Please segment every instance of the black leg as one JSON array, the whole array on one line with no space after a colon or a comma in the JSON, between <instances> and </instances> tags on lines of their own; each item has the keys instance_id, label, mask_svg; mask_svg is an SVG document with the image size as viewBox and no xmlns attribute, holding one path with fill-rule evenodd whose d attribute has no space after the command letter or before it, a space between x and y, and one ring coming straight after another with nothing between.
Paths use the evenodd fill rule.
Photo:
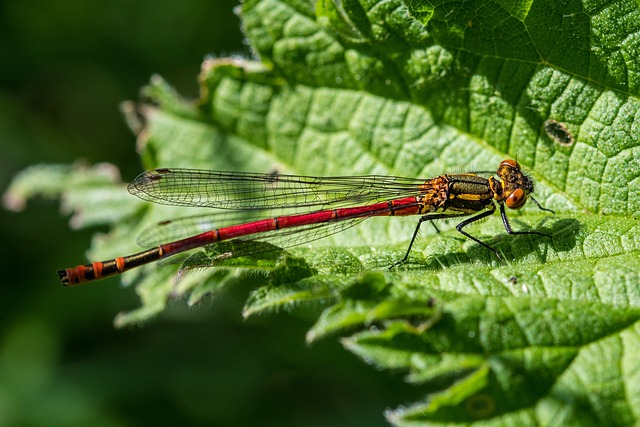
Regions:
<instances>
[{"instance_id":1,"label":"black leg","mask_svg":"<svg viewBox=\"0 0 640 427\"><path fill-rule=\"evenodd\" d=\"M412 247L417 236L422 223L427 220L431 219L433 219L427 216L422 216L419 220L415 229L409 245L407 250L403 259L397 262L396 262L389 267L389 271L395 267L404 263L408 258Z\"/></svg>"},{"instance_id":2,"label":"black leg","mask_svg":"<svg viewBox=\"0 0 640 427\"><path fill-rule=\"evenodd\" d=\"M504 204L500 204L500 211L504 227L508 234L523 235L527 235L525 234L531 235L531 234L535 235L539 235L547 237L552 238L552 236L547 234L535 231L530 230L520 231L514 231L512 230L506 214ZM546 210L548 209L543 209Z\"/></svg>"},{"instance_id":3,"label":"black leg","mask_svg":"<svg viewBox=\"0 0 640 427\"><path fill-rule=\"evenodd\" d=\"M495 205L492 205L489 209L473 217L467 219L459 223L456 227L457 231L470 239L492 251L500 261L502 258L497 250L466 232L463 228L472 223L487 217L495 213ZM406 262L408 258L416 238L419 232L421 225L424 221L429 221L439 219L448 219L461 215L436 214L438 215L426 215L421 217L418 222L412 237L408 248L403 259L395 263L388 268L391 269ZM508 234L523 235L539 235L551 238L552 236L541 232L529 230L521 231L513 231L506 215L504 204L500 204L500 211L504 227ZM552 210L544 208L536 201L534 200L538 207L542 210L554 213ZM439 230L432 221L432 224L439 233Z\"/></svg>"},{"instance_id":4,"label":"black leg","mask_svg":"<svg viewBox=\"0 0 640 427\"><path fill-rule=\"evenodd\" d=\"M432 220L443 219L448 219L460 215L437 214L435 215L426 215L421 217L418 222L412 237L408 248L403 259L391 265L388 269L393 269L393 268L406 262L408 258L411 251L412 247L419 232L421 225L425 221L432 221L431 223L439 234L440 231Z\"/></svg>"},{"instance_id":5,"label":"black leg","mask_svg":"<svg viewBox=\"0 0 640 427\"><path fill-rule=\"evenodd\" d=\"M498 252L498 251L493 248L487 244L481 241L463 230L463 228L472 223L482 219L491 215L495 212L495 206L492 205L493 208L473 217L470 218L463 221L456 226L457 231L458 231L465 236L494 252L498 259L502 261L502 258Z\"/></svg>"}]
</instances>

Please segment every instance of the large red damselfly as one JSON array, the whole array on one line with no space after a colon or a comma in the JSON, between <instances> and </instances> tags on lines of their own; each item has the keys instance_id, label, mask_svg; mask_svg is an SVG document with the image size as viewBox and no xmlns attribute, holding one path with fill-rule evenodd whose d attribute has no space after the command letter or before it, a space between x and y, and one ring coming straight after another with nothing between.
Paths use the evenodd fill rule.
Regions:
<instances>
[{"instance_id":1,"label":"large red damselfly","mask_svg":"<svg viewBox=\"0 0 640 427\"><path fill-rule=\"evenodd\" d=\"M503 224L508 234L531 234L552 237L538 231L512 231L504 208L521 209L530 197L541 210L554 212L543 207L530 195L534 190L533 181L521 171L520 165L515 160L503 160L494 175L490 172L483 172L443 175L427 180L381 176L323 177L212 171L169 168L156 169L142 173L127 187L130 193L152 202L179 206L202 207L248 211L276 210L283 215L232 224L227 219L220 221L214 216L189 217L160 223L155 229L143 234L143 240L153 244L154 248L135 254L57 271L64 286L71 286L103 278L192 249L230 240L243 243L266 242L276 244L268 247L290 247L321 238L349 228L369 217L421 215L403 259L391 267L404 263L408 258L421 224L425 221L474 215L455 226L460 233L492 251L500 260L500 255L495 249L463 230L468 225L491 215L499 208ZM237 252L228 254L227 258L254 253L266 247L248 244ZM159 229L164 238L175 240L168 243L158 242L154 235ZM210 217L216 219L216 225L206 219Z\"/></svg>"}]
</instances>

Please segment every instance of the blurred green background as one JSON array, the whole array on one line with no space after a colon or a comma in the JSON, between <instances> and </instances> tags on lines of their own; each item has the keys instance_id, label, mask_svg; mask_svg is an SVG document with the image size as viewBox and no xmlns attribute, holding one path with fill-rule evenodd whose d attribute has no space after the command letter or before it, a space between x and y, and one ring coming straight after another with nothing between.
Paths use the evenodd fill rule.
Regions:
<instances>
[{"instance_id":1,"label":"blurred green background","mask_svg":"<svg viewBox=\"0 0 640 427\"><path fill-rule=\"evenodd\" d=\"M139 425L306 426L386 425L382 411L420 398L418 391L403 384L401 375L390 376L364 364L332 339L307 347L303 338L319 310L286 313L243 321L240 310L250 288L234 290L207 304L190 310L179 300L161 317L139 329L114 330L112 320L119 311L139 306L134 290L121 288L117 278L70 290L59 286L55 270L82 262L94 230L71 231L55 200L36 200L20 213L1 210L3 280L0 301L0 426L135 426ZM204 56L251 55L243 41L239 18L233 14L233 0L137 1L115 0L95 1L5 0L0 5L0 188L4 191L15 173L35 163L108 162L118 165L126 182L142 170L135 151L135 140L118 110L121 101L137 99L139 90L154 72L163 76L187 98L198 94L196 78Z\"/></svg>"}]
</instances>

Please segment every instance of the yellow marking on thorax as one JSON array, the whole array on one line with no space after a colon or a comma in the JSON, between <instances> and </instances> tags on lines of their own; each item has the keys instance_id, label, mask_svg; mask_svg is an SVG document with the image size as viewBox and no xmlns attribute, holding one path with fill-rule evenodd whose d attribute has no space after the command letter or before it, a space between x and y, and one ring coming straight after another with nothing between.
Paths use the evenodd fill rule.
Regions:
<instances>
[{"instance_id":1,"label":"yellow marking on thorax","mask_svg":"<svg viewBox=\"0 0 640 427\"><path fill-rule=\"evenodd\" d=\"M482 200L486 198L484 194L462 193L458 194L451 194L449 195L449 199L456 199L474 201Z\"/></svg>"}]
</instances>

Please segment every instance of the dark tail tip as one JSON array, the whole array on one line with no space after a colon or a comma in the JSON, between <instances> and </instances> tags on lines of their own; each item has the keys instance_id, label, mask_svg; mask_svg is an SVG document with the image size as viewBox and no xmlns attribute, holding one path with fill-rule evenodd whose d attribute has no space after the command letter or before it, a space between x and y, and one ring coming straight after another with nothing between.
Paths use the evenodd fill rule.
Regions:
<instances>
[{"instance_id":1,"label":"dark tail tip","mask_svg":"<svg viewBox=\"0 0 640 427\"><path fill-rule=\"evenodd\" d=\"M61 282L62 285L65 286L70 286L70 278L68 272L68 270L64 269L66 270L58 270L57 273Z\"/></svg>"}]
</instances>

